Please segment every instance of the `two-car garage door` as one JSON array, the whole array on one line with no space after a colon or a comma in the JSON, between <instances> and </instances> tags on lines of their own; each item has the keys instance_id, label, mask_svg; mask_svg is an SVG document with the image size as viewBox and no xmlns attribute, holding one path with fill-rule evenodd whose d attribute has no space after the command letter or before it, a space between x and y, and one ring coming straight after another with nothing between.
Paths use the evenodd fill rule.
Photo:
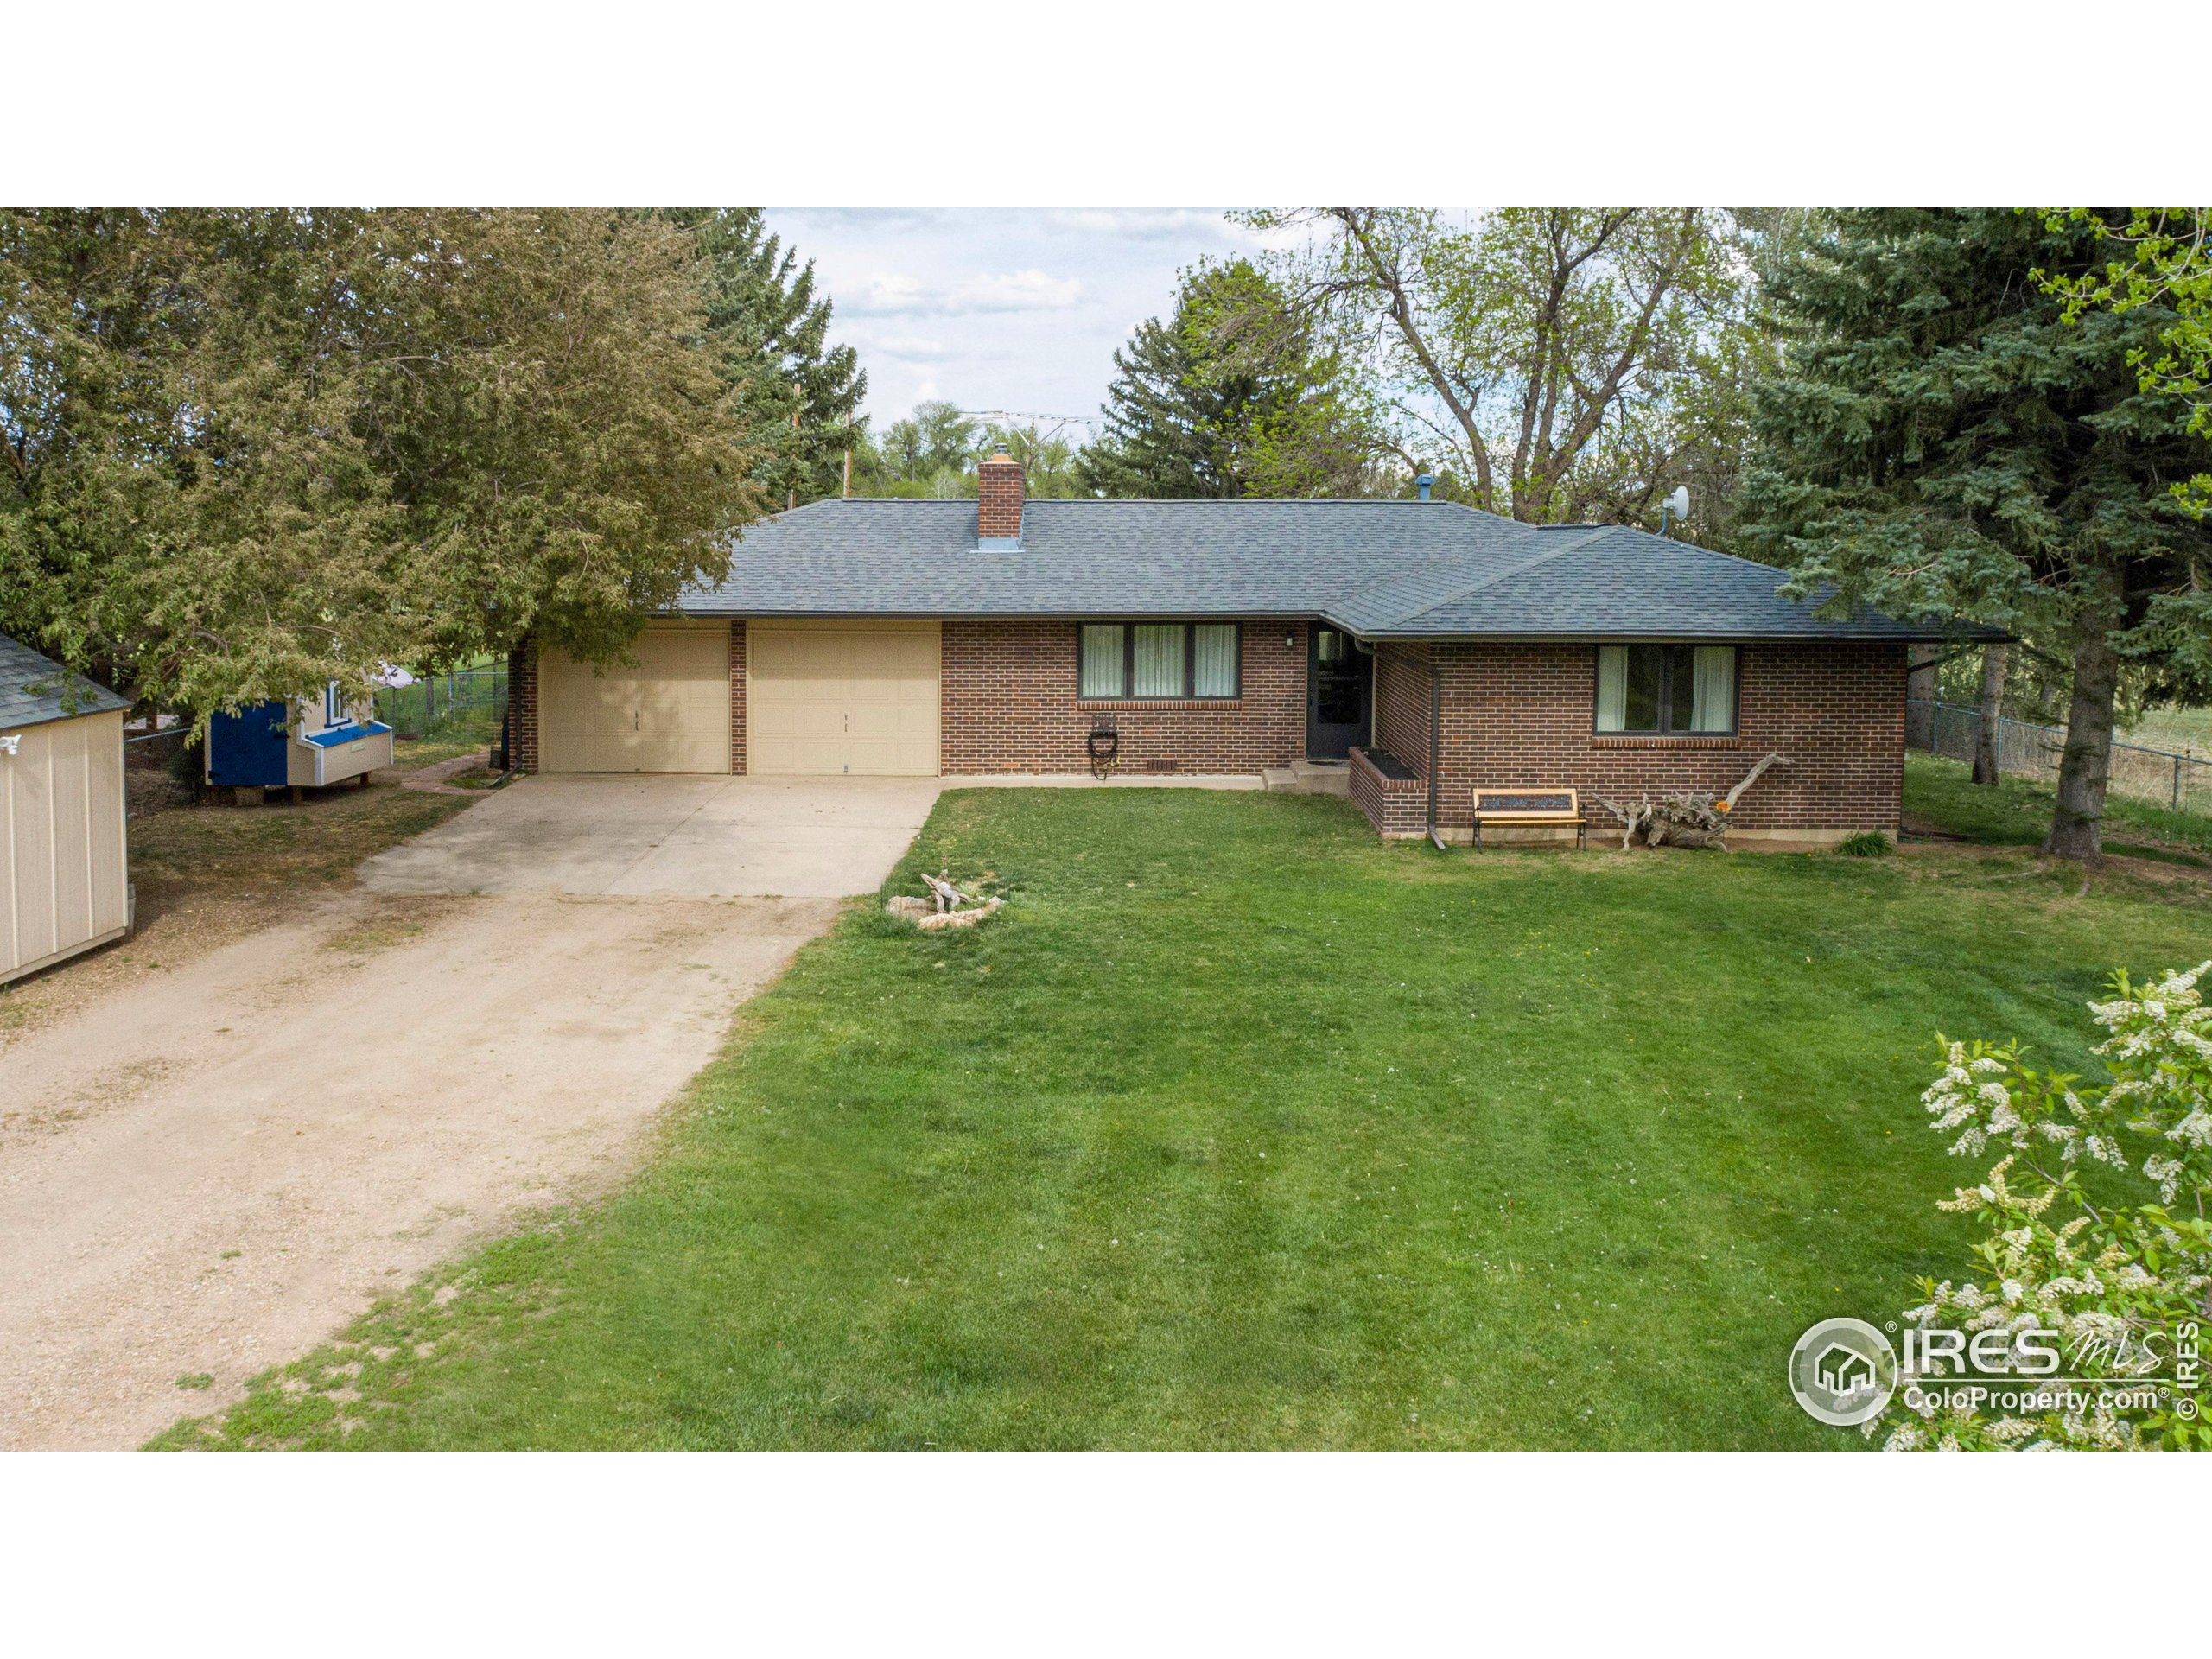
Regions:
<instances>
[{"instance_id":1,"label":"two-car garage door","mask_svg":"<svg viewBox=\"0 0 2212 1659\"><path fill-rule=\"evenodd\" d=\"M936 622L753 623L748 626L748 771L765 775L934 776L938 772L939 627Z\"/></svg>"},{"instance_id":2,"label":"two-car garage door","mask_svg":"<svg viewBox=\"0 0 2212 1659\"><path fill-rule=\"evenodd\" d=\"M756 622L747 626L747 771L765 775L935 776L938 770L939 627L935 622ZM730 625L727 622L656 621L632 644L637 665L599 670L548 650L540 671L540 766L546 772L728 772L731 769Z\"/></svg>"}]
</instances>

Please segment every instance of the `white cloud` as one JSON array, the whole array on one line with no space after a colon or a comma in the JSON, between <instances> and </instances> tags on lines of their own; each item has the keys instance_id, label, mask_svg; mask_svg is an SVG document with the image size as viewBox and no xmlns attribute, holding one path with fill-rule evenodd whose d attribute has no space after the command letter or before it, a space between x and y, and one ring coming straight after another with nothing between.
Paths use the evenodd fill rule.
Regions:
<instances>
[{"instance_id":1,"label":"white cloud","mask_svg":"<svg viewBox=\"0 0 2212 1659\"><path fill-rule=\"evenodd\" d=\"M1230 238L1231 230L1218 210L1184 208L1146 209L1058 209L1048 214L1048 224L1056 230L1133 239L1177 238L1185 240L1205 238Z\"/></svg>"},{"instance_id":2,"label":"white cloud","mask_svg":"<svg viewBox=\"0 0 2212 1659\"><path fill-rule=\"evenodd\" d=\"M924 397L950 397L970 407L1063 412L1096 408L1113 375L1112 353L1136 321L1172 308L1179 270L1202 257L1253 249L1254 237L1201 207L1125 207L932 211L770 210L770 226L817 265L817 289L835 298L834 339L857 347L871 378L867 409L879 422L896 418Z\"/></svg>"},{"instance_id":3,"label":"white cloud","mask_svg":"<svg viewBox=\"0 0 2212 1659\"><path fill-rule=\"evenodd\" d=\"M953 312L1002 312L1069 308L1076 304L1084 287L1079 278L1053 278L1043 271L1033 268L1007 274L973 277L954 286L944 308Z\"/></svg>"},{"instance_id":4,"label":"white cloud","mask_svg":"<svg viewBox=\"0 0 2212 1659\"><path fill-rule=\"evenodd\" d=\"M871 274L856 290L849 289L836 296L840 312L861 316L944 316L1071 308L1084 294L1084 283L1077 277L1057 278L1037 268L1005 273L975 275L944 287L932 287L907 274L879 271Z\"/></svg>"},{"instance_id":5,"label":"white cloud","mask_svg":"<svg viewBox=\"0 0 2212 1659\"><path fill-rule=\"evenodd\" d=\"M835 296L838 309L857 315L902 315L925 308L923 285L918 278L900 273L879 271L869 274L856 291L846 291Z\"/></svg>"},{"instance_id":6,"label":"white cloud","mask_svg":"<svg viewBox=\"0 0 2212 1659\"><path fill-rule=\"evenodd\" d=\"M862 336L860 341L867 350L889 356L909 359L930 359L944 357L946 349L942 341L914 335L893 334Z\"/></svg>"}]
</instances>

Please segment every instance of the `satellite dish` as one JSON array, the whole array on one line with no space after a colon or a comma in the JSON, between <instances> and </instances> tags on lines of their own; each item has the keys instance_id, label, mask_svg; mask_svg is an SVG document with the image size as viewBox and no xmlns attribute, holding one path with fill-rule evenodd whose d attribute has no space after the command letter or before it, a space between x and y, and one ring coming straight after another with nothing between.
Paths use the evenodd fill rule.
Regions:
<instances>
[{"instance_id":1,"label":"satellite dish","mask_svg":"<svg viewBox=\"0 0 2212 1659\"><path fill-rule=\"evenodd\" d=\"M1669 515L1679 524L1686 519L1689 504L1689 497L1687 486L1679 486L1663 501L1660 535L1665 536Z\"/></svg>"}]
</instances>

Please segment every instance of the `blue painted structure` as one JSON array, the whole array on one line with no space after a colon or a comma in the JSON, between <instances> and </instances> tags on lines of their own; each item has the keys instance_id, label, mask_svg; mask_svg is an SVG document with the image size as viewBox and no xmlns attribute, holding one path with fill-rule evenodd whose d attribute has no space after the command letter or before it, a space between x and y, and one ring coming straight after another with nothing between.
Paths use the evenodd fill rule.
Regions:
<instances>
[{"instance_id":1,"label":"blue painted structure","mask_svg":"<svg viewBox=\"0 0 2212 1659\"><path fill-rule=\"evenodd\" d=\"M391 764L392 727L368 717L369 705L347 706L335 684L320 699L302 699L295 705L276 698L242 706L234 712L212 715L207 739L207 779L213 786L322 786Z\"/></svg>"},{"instance_id":2,"label":"blue painted structure","mask_svg":"<svg viewBox=\"0 0 2212 1659\"><path fill-rule=\"evenodd\" d=\"M208 735L207 779L212 785L282 786L288 782L289 710L285 701L270 700L241 706L235 713L217 713L211 717Z\"/></svg>"}]
</instances>

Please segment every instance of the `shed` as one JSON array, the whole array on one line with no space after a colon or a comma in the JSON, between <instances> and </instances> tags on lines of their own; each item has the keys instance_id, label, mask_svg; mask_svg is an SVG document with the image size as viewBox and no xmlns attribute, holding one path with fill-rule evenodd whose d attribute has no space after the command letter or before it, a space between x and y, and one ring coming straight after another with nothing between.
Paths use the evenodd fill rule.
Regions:
<instances>
[{"instance_id":1,"label":"shed","mask_svg":"<svg viewBox=\"0 0 2212 1659\"><path fill-rule=\"evenodd\" d=\"M0 634L0 983L124 936L132 924L132 895L127 876L123 724L128 700Z\"/></svg>"},{"instance_id":2,"label":"shed","mask_svg":"<svg viewBox=\"0 0 2212 1659\"><path fill-rule=\"evenodd\" d=\"M374 719L373 703L365 698L348 701L334 681L317 697L253 702L211 716L206 748L205 775L212 787L327 786L353 777L365 784L370 771L393 764L393 728Z\"/></svg>"}]
</instances>

